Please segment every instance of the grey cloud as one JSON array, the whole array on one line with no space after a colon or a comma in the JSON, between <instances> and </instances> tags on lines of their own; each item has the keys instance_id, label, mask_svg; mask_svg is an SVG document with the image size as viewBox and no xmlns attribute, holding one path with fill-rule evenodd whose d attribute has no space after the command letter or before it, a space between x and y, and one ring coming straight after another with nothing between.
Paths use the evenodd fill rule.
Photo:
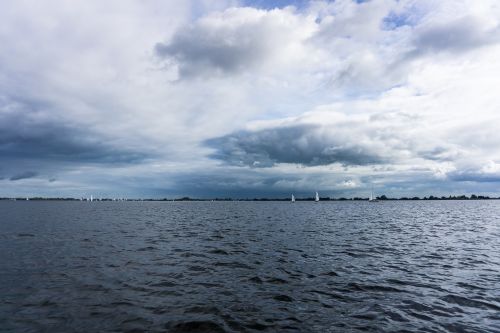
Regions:
<instances>
[{"instance_id":1,"label":"grey cloud","mask_svg":"<svg viewBox=\"0 0 500 333\"><path fill-rule=\"evenodd\" d=\"M419 152L419 155L424 158L429 160L440 161L452 161L456 159L460 156L460 153L453 147L438 146L428 150L423 150Z\"/></svg>"},{"instance_id":2,"label":"grey cloud","mask_svg":"<svg viewBox=\"0 0 500 333\"><path fill-rule=\"evenodd\" d=\"M225 11L222 16L209 20L201 20L179 31L167 43L158 43L155 47L156 55L163 59L173 60L178 66L180 78L187 78L206 75L233 74L262 65L267 59L280 50L280 46L286 45L290 40L290 26L282 22L281 17L273 17L269 12L265 14L255 10L246 8L238 11Z\"/></svg>"},{"instance_id":3,"label":"grey cloud","mask_svg":"<svg viewBox=\"0 0 500 333\"><path fill-rule=\"evenodd\" d=\"M36 172L31 171L27 171L15 175L9 178L10 181L15 181L19 180L32 178L37 176L39 174Z\"/></svg>"},{"instance_id":4,"label":"grey cloud","mask_svg":"<svg viewBox=\"0 0 500 333\"><path fill-rule=\"evenodd\" d=\"M36 106L30 107L22 106L18 109L13 109L12 105L0 105L0 110L6 111L0 113L0 155L5 159L9 158L19 160L25 159L55 161L99 163L132 163L141 161L148 157L147 153L134 151L126 148L115 147L104 137L83 126L76 126L56 119L50 118L36 110Z\"/></svg>"},{"instance_id":5,"label":"grey cloud","mask_svg":"<svg viewBox=\"0 0 500 333\"><path fill-rule=\"evenodd\" d=\"M52 133L41 133L35 136L25 137L16 136L2 137L0 140L0 155L7 157L19 159L22 158L72 162L105 163L135 163L145 159L147 155L140 152L129 151L122 149L112 147L94 138L90 139L83 136L78 136L77 131L71 131L65 128L54 127Z\"/></svg>"},{"instance_id":6,"label":"grey cloud","mask_svg":"<svg viewBox=\"0 0 500 333\"><path fill-rule=\"evenodd\" d=\"M216 35L206 35L206 32L194 29L187 32L183 32L176 35L171 43L167 44L157 44L155 49L157 54L161 57L170 57L176 60L179 65L179 73L181 77L191 77L208 72L235 73L247 67L257 63L262 56L266 51L265 45L262 45L258 39L250 40L245 43L231 42Z\"/></svg>"},{"instance_id":7,"label":"grey cloud","mask_svg":"<svg viewBox=\"0 0 500 333\"><path fill-rule=\"evenodd\" d=\"M224 174L216 173L202 173L198 175L188 174L190 175L176 175L176 187L177 191L182 190L184 194L196 197L211 197L215 196L220 197L260 197L264 195L272 197L283 193L283 189L273 187L276 183L285 179L293 178L288 175L274 176L262 175L257 173L247 174L238 173L233 170L227 170Z\"/></svg>"},{"instance_id":8,"label":"grey cloud","mask_svg":"<svg viewBox=\"0 0 500 333\"><path fill-rule=\"evenodd\" d=\"M224 136L207 140L204 144L216 150L210 156L229 165L240 166L249 166L255 168L270 167L280 163L298 164L305 166L329 165L336 163L347 166L388 165L414 159L422 159L432 161L453 161L460 157L461 151L455 145L409 133L411 129L420 124L419 119L409 114L398 112L375 114L368 118L353 116L348 117L340 116L333 121L328 119L329 115L317 114L311 117L316 119L300 118L260 130L235 132ZM324 115L325 123L318 122Z\"/></svg>"},{"instance_id":9,"label":"grey cloud","mask_svg":"<svg viewBox=\"0 0 500 333\"><path fill-rule=\"evenodd\" d=\"M223 198L232 197L236 198L287 197L292 193L299 197L312 197L315 190L319 191L322 196L326 196L352 190L347 188L338 189L332 183L332 178L340 177L339 182L346 180L344 175L305 174L299 168L289 173L274 174L267 169L244 169L236 167L226 166L223 172L212 169L200 170L196 173L176 173L164 178L175 179L175 184L171 189L159 187L150 190L148 194L160 197L166 197L186 195L193 197L216 197Z\"/></svg>"},{"instance_id":10,"label":"grey cloud","mask_svg":"<svg viewBox=\"0 0 500 333\"><path fill-rule=\"evenodd\" d=\"M463 52L486 45L500 42L499 35L500 31L497 26L494 30L488 30L484 29L484 24L477 18L468 16L445 24L434 25L417 32L413 40L413 45L415 49L412 53L413 56L432 52L440 52L444 51L451 52Z\"/></svg>"},{"instance_id":11,"label":"grey cloud","mask_svg":"<svg viewBox=\"0 0 500 333\"><path fill-rule=\"evenodd\" d=\"M476 170L459 170L457 171L451 172L447 174L448 179L454 181L467 182L490 183L500 183L500 174L488 173Z\"/></svg>"},{"instance_id":12,"label":"grey cloud","mask_svg":"<svg viewBox=\"0 0 500 333\"><path fill-rule=\"evenodd\" d=\"M340 163L344 165L365 165L376 164L386 162L384 157L355 142L345 142L335 137L335 133L325 133L320 126L310 125L295 125L261 130L253 132L247 131L242 131L222 137L208 140L205 144L216 149L215 153L210 156L228 164L255 167L270 167L277 163L293 163L309 166L326 165L334 163Z\"/></svg>"}]
</instances>

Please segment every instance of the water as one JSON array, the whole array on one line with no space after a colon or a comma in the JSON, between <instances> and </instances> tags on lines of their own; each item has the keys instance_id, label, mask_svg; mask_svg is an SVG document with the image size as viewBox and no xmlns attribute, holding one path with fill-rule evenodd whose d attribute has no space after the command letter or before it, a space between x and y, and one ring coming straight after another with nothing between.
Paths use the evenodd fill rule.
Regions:
<instances>
[{"instance_id":1,"label":"water","mask_svg":"<svg viewBox=\"0 0 500 333\"><path fill-rule=\"evenodd\" d=\"M0 202L0 332L141 332L255 332L259 331L322 332L355 332L359 331L388 332L500 332L500 201L383 202L379 203L352 202L207 202L9 202Z\"/></svg>"}]
</instances>

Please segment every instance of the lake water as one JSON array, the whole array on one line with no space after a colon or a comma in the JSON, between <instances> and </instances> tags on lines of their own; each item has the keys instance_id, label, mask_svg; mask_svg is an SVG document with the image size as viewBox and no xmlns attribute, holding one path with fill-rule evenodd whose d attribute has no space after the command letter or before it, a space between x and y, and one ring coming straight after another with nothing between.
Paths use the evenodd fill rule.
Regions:
<instances>
[{"instance_id":1,"label":"lake water","mask_svg":"<svg viewBox=\"0 0 500 333\"><path fill-rule=\"evenodd\" d=\"M0 332L165 332L359 332L500 332L500 201L337 202L178 202L4 202L0 203Z\"/></svg>"}]
</instances>

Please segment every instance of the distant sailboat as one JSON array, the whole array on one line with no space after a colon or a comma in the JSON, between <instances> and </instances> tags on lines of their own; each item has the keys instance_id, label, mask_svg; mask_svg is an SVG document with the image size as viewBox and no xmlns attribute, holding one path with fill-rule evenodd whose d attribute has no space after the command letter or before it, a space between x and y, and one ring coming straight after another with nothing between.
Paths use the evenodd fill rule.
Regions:
<instances>
[{"instance_id":1,"label":"distant sailboat","mask_svg":"<svg viewBox=\"0 0 500 333\"><path fill-rule=\"evenodd\" d=\"M93 195L91 195L90 198L90 202L93 202Z\"/></svg>"},{"instance_id":2,"label":"distant sailboat","mask_svg":"<svg viewBox=\"0 0 500 333\"><path fill-rule=\"evenodd\" d=\"M375 197L374 196L373 191L373 187L372 187L370 196L369 201L370 202L378 202L379 200Z\"/></svg>"},{"instance_id":3,"label":"distant sailboat","mask_svg":"<svg viewBox=\"0 0 500 333\"><path fill-rule=\"evenodd\" d=\"M293 194L292 193L291 202L294 203L295 202L295 198Z\"/></svg>"},{"instance_id":4,"label":"distant sailboat","mask_svg":"<svg viewBox=\"0 0 500 333\"><path fill-rule=\"evenodd\" d=\"M316 192L315 195L315 202L319 202L320 201L318 192Z\"/></svg>"}]
</instances>

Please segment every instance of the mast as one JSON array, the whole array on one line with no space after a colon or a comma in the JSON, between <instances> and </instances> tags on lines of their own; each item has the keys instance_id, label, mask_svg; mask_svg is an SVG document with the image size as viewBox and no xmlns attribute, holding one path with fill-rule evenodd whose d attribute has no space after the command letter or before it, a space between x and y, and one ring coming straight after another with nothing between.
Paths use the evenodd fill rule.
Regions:
<instances>
[{"instance_id":1,"label":"mast","mask_svg":"<svg viewBox=\"0 0 500 333\"><path fill-rule=\"evenodd\" d=\"M370 197L369 201L372 202L377 202L379 201L375 196L374 198L373 189L373 185L372 185Z\"/></svg>"}]
</instances>

